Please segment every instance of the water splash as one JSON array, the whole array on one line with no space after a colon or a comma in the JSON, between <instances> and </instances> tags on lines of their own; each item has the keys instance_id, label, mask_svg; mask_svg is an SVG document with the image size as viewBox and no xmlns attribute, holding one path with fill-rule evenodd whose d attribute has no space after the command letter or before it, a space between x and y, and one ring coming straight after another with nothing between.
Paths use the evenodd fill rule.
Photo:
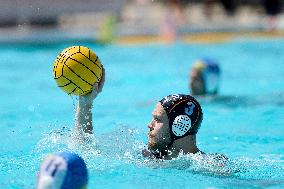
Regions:
<instances>
[{"instance_id":1,"label":"water splash","mask_svg":"<svg viewBox=\"0 0 284 189\"><path fill-rule=\"evenodd\" d=\"M136 174L143 176L147 175L153 171L161 171L165 173L169 172L172 177L171 172L179 171L180 177L188 177L188 175L200 175L196 177L209 177L208 181L214 178L226 178L221 183L221 185L225 183L232 185L240 183L246 188L251 182L257 187L264 185L271 186L283 183L284 169L284 157L276 154L272 155L264 155L258 158L240 157L229 159L220 154L200 154L202 153L182 155L181 153L177 158L170 160L160 160L143 158L141 152L146 146L143 140L145 136L136 129L123 125L117 125L116 129L111 132L99 136L87 135L83 136L84 140L75 132L64 127L60 130L55 130L44 136L37 144L33 152L36 156L32 162L39 164L39 159L43 157L45 154L60 151L67 150L75 152L82 156L86 162L91 178L91 183L97 179L99 174L115 176L118 174L130 176L127 171L132 173L135 169Z\"/></svg>"}]
</instances>

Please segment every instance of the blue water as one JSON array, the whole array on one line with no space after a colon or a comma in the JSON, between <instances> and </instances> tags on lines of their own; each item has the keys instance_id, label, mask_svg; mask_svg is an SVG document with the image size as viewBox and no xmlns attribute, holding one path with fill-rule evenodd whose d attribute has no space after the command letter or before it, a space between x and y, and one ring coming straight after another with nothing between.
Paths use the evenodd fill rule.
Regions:
<instances>
[{"instance_id":1,"label":"blue water","mask_svg":"<svg viewBox=\"0 0 284 189\"><path fill-rule=\"evenodd\" d=\"M0 188L11 189L29 189L35 187L37 170L45 154L65 150L76 151L86 160L90 177L89 188L202 188L206 189L227 188L284 188L284 182L284 52L284 40L253 39L239 39L228 43L212 44L196 44L176 43L169 45L156 44L136 45L114 45L101 46L91 43L78 43L39 45L26 44L0 45L0 87L1 91L0 110L0 123L1 127L0 138ZM147 124L151 118L151 113L156 102L166 95L174 93L188 93L187 82L188 69L194 60L204 56L219 60L222 71L222 79L220 93L224 100L200 99L204 113L204 119L197 137L199 149L208 153L216 152L226 154L230 159L229 165L224 168L212 167L207 164L210 158L203 160L195 156L183 156L171 161L153 161L142 158L140 152L146 142ZM106 81L103 91L94 102L93 116L95 128L95 135L88 144L79 144L75 142L72 130L74 123L74 106L77 98L68 96L57 87L52 75L52 64L58 54L62 49L72 45L86 45L97 52L106 70Z\"/></svg>"}]
</instances>

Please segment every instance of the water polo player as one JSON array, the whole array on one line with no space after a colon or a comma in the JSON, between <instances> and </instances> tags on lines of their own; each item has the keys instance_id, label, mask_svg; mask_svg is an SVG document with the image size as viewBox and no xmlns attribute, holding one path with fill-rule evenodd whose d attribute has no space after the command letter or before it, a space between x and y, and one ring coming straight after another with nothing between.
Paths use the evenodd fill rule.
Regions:
<instances>
[{"instance_id":1,"label":"water polo player","mask_svg":"<svg viewBox=\"0 0 284 189\"><path fill-rule=\"evenodd\" d=\"M148 127L150 130L148 134L148 150L143 150L143 155L147 157L159 158L164 159L170 159L177 156L182 151L184 154L201 152L196 145L196 135L200 127L202 121L203 115L201 107L199 103L193 97L189 95L184 95L176 94L174 95L166 96L157 104L152 114L153 118L149 124Z\"/></svg>"},{"instance_id":2,"label":"water polo player","mask_svg":"<svg viewBox=\"0 0 284 189\"><path fill-rule=\"evenodd\" d=\"M40 169L37 180L37 189L86 189L88 181L88 174L86 165L83 159L76 154L68 152L61 152L54 154L48 155L42 163Z\"/></svg>"},{"instance_id":3,"label":"water polo player","mask_svg":"<svg viewBox=\"0 0 284 189\"><path fill-rule=\"evenodd\" d=\"M193 65L191 70L189 74L189 88L191 92L192 95L215 95L218 93L220 76L220 69L218 65L215 61L208 59L202 59L197 61L193 64Z\"/></svg>"}]
</instances>

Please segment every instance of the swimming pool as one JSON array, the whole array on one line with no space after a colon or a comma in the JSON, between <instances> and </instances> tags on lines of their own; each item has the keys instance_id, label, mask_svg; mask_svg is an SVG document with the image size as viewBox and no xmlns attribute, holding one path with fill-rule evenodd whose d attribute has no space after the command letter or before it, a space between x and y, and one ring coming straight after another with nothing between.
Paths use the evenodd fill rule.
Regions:
<instances>
[{"instance_id":1,"label":"swimming pool","mask_svg":"<svg viewBox=\"0 0 284 189\"><path fill-rule=\"evenodd\" d=\"M170 45L154 44L132 45L121 45L117 44L102 46L91 43L70 43L42 45L22 44L0 45L0 87L1 91L0 112L1 131L0 136L1 145L0 150L0 188L14 188L25 189L34 188L36 180L36 173L43 157L48 153L69 149L83 155L89 169L90 179L89 188L215 188L284 188L284 182L284 83L284 39L239 39L228 43L210 44L190 44L179 42ZM150 161L141 157L140 151L146 141L147 124L151 117L151 113L156 101L169 94L176 93L188 93L187 84L188 69L194 60L204 56L219 60L222 70L221 95L234 99L229 101L213 101L206 99L201 100L204 113L204 119L197 138L200 149L209 153L217 152L226 154L231 160L231 164L224 170L210 167L194 157L183 156L175 160L163 162ZM52 65L57 55L62 49L72 45L85 45L96 51L106 69L106 81L103 91L94 102L94 112L95 138L85 147L72 142L72 130L74 123L74 104L76 99L68 96L57 87L52 75Z\"/></svg>"}]
</instances>

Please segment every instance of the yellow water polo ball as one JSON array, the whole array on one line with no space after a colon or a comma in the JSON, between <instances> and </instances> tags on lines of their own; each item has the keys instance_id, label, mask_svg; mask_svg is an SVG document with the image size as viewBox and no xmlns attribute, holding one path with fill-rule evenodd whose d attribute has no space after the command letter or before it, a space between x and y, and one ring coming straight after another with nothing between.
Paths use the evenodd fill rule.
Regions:
<instances>
[{"instance_id":1,"label":"yellow water polo ball","mask_svg":"<svg viewBox=\"0 0 284 189\"><path fill-rule=\"evenodd\" d=\"M82 46L73 46L63 50L57 57L54 63L53 68L53 75L55 80L57 84L62 90L70 95L84 95L92 91L94 84L99 82L102 76L102 65L98 57L93 51L86 47Z\"/></svg>"}]
</instances>

